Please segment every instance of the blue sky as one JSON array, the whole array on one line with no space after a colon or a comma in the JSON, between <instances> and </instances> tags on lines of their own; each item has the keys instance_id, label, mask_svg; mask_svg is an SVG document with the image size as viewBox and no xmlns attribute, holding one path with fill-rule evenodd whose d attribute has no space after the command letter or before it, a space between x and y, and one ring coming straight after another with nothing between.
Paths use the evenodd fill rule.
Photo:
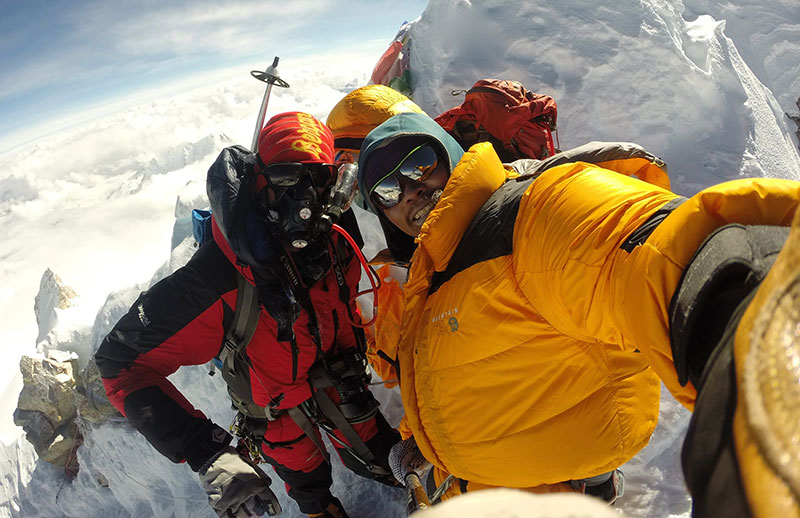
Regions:
<instances>
[{"instance_id":1,"label":"blue sky","mask_svg":"<svg viewBox=\"0 0 800 518\"><path fill-rule=\"evenodd\" d=\"M5 0L0 18L0 143L10 135L113 99L117 99L146 88L167 83L194 74L256 62L268 65L277 54L282 60L342 49L362 48L366 42L390 42L402 22L420 16L428 0L242 0L231 2L208 0L144 0L117 2L90 0L25 0Z\"/></svg>"}]
</instances>

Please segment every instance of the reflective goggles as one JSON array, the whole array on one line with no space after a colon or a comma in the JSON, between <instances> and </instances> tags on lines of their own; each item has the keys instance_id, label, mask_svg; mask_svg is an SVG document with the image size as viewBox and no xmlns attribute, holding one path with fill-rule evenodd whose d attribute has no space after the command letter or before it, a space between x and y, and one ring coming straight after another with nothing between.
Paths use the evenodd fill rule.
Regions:
<instances>
[{"instance_id":1,"label":"reflective goggles","mask_svg":"<svg viewBox=\"0 0 800 518\"><path fill-rule=\"evenodd\" d=\"M411 150L400 162L396 167L377 181L369 191L369 198L382 209L388 209L397 205L400 201L402 190L401 180L398 174L412 181L419 182L425 181L431 176L438 166L438 156L434 148L429 144L423 144Z\"/></svg>"},{"instance_id":2,"label":"reflective goggles","mask_svg":"<svg viewBox=\"0 0 800 518\"><path fill-rule=\"evenodd\" d=\"M282 187L291 187L297 185L306 173L310 175L312 182L315 187L323 187L332 185L337 175L336 168L333 164L286 162L288 163L278 163L266 165L263 171L264 175L271 186Z\"/></svg>"}]
</instances>

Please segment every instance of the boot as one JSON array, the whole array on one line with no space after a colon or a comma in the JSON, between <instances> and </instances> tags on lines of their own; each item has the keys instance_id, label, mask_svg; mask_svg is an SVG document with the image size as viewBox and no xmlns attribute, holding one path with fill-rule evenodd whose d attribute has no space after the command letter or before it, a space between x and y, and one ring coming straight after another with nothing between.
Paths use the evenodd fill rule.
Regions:
<instances>
[{"instance_id":1,"label":"boot","mask_svg":"<svg viewBox=\"0 0 800 518\"><path fill-rule=\"evenodd\" d=\"M602 482L598 484L592 485L587 481L584 492L585 494L600 498L608 503L613 505L616 500L624 495L624 475L621 470L616 469Z\"/></svg>"},{"instance_id":2,"label":"boot","mask_svg":"<svg viewBox=\"0 0 800 518\"><path fill-rule=\"evenodd\" d=\"M349 518L342 505L340 501L334 497L327 505L323 511L319 513L308 514L309 517L314 518Z\"/></svg>"},{"instance_id":3,"label":"boot","mask_svg":"<svg viewBox=\"0 0 800 518\"><path fill-rule=\"evenodd\" d=\"M578 492L601 499L612 505L619 498L624 495L624 474L619 468L613 471L585 479L573 480L569 482L570 486Z\"/></svg>"}]
</instances>

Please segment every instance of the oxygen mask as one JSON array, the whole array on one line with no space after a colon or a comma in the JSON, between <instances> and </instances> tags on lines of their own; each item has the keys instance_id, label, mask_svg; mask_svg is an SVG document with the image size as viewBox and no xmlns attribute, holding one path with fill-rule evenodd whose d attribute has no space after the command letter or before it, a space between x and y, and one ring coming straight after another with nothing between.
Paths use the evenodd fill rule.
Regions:
<instances>
[{"instance_id":1,"label":"oxygen mask","mask_svg":"<svg viewBox=\"0 0 800 518\"><path fill-rule=\"evenodd\" d=\"M296 250L303 249L320 234L330 231L333 224L337 223L344 211L348 210L357 191L357 165L347 162L338 167L328 164L279 163L265 166L262 172L267 181L267 198L263 204L266 210L266 219L278 233L281 240Z\"/></svg>"},{"instance_id":2,"label":"oxygen mask","mask_svg":"<svg viewBox=\"0 0 800 518\"><path fill-rule=\"evenodd\" d=\"M321 233L323 227L320 223L323 212L322 200L326 198L335 174L335 167L330 164L279 163L267 165L262 172L267 181L266 196L263 205L266 210L266 220L281 240L295 250L303 249Z\"/></svg>"}]
</instances>

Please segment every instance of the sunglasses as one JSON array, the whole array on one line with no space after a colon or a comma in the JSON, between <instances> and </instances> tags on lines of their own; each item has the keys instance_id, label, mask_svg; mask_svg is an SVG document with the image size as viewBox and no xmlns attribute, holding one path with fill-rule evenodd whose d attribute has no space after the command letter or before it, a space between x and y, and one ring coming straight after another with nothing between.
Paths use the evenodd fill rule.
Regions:
<instances>
[{"instance_id":1,"label":"sunglasses","mask_svg":"<svg viewBox=\"0 0 800 518\"><path fill-rule=\"evenodd\" d=\"M399 203L402 192L402 188L398 174L412 181L419 182L425 181L431 176L438 166L438 156L434 148L429 144L423 144L411 150L400 162L396 167L377 181L369 191L370 199L382 209L390 209Z\"/></svg>"},{"instance_id":2,"label":"sunglasses","mask_svg":"<svg viewBox=\"0 0 800 518\"><path fill-rule=\"evenodd\" d=\"M310 175L312 182L315 187L322 187L331 185L336 177L336 168L333 164L329 164L288 162L289 163L277 163L268 165L264 168L263 173L270 185L278 187L291 187L297 185L305 174Z\"/></svg>"}]
</instances>

